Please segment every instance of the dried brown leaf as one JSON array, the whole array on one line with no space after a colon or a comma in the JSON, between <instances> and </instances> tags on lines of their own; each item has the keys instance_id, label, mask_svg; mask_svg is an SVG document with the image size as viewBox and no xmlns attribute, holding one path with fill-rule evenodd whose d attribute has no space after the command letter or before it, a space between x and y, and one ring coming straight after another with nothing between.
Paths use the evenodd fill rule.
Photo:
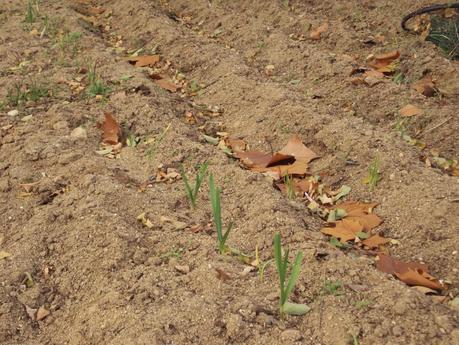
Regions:
<instances>
[{"instance_id":1,"label":"dried brown leaf","mask_svg":"<svg viewBox=\"0 0 459 345\"><path fill-rule=\"evenodd\" d=\"M127 61L137 67L153 66L158 62L160 61L160 56L158 55L147 55L143 56L127 57L126 60Z\"/></svg>"},{"instance_id":2,"label":"dried brown leaf","mask_svg":"<svg viewBox=\"0 0 459 345\"><path fill-rule=\"evenodd\" d=\"M384 238L376 234L362 241L362 244L370 249L376 249L383 245L384 245L390 242L390 239Z\"/></svg>"},{"instance_id":3,"label":"dried brown leaf","mask_svg":"<svg viewBox=\"0 0 459 345\"><path fill-rule=\"evenodd\" d=\"M223 270L219 268L215 268L215 269L217 273L217 277L219 280L226 281L231 279L230 275L226 272Z\"/></svg>"},{"instance_id":4,"label":"dried brown leaf","mask_svg":"<svg viewBox=\"0 0 459 345\"><path fill-rule=\"evenodd\" d=\"M424 113L421 109L411 104L407 104L409 105L406 105L398 111L401 116L405 116L406 117L420 115Z\"/></svg>"},{"instance_id":5,"label":"dried brown leaf","mask_svg":"<svg viewBox=\"0 0 459 345\"><path fill-rule=\"evenodd\" d=\"M436 93L436 89L435 84L431 76L425 76L425 77L413 83L412 86L416 91L427 97L433 97Z\"/></svg>"},{"instance_id":6,"label":"dried brown leaf","mask_svg":"<svg viewBox=\"0 0 459 345\"><path fill-rule=\"evenodd\" d=\"M49 315L50 315L50 311L46 309L42 306L41 305L38 309L36 316L36 320L39 321L43 320L44 319Z\"/></svg>"},{"instance_id":7,"label":"dried brown leaf","mask_svg":"<svg viewBox=\"0 0 459 345\"><path fill-rule=\"evenodd\" d=\"M388 255L380 253L377 260L376 265L379 270L385 273L394 275L408 285L415 286L424 286L431 289L438 290L444 289L444 286L427 272L429 267L425 264L411 262L407 263L398 260Z\"/></svg>"},{"instance_id":8,"label":"dried brown leaf","mask_svg":"<svg viewBox=\"0 0 459 345\"><path fill-rule=\"evenodd\" d=\"M310 33L309 37L314 40L320 40L323 34L328 31L329 27L329 26L328 22L325 22L315 29Z\"/></svg>"},{"instance_id":9,"label":"dried brown leaf","mask_svg":"<svg viewBox=\"0 0 459 345\"><path fill-rule=\"evenodd\" d=\"M106 144L114 145L118 143L122 135L121 128L115 118L114 118L112 113L107 112L104 114L105 118L103 123L98 126L102 131L102 142Z\"/></svg>"}]
</instances>

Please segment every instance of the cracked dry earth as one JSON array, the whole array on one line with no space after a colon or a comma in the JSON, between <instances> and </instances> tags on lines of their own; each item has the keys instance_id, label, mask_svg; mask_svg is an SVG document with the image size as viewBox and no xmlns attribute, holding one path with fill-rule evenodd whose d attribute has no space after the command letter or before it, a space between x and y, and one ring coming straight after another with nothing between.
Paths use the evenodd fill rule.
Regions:
<instances>
[{"instance_id":1,"label":"cracked dry earth","mask_svg":"<svg viewBox=\"0 0 459 345\"><path fill-rule=\"evenodd\" d=\"M49 96L14 107L4 102L0 115L0 249L12 255L0 260L0 344L366 344L459 344L459 312L456 306L424 294L375 269L375 257L362 251L335 249L320 231L324 221L309 213L304 200L289 201L264 175L242 169L237 162L201 138L222 130L245 140L252 149L279 150L294 133L322 157L310 163L311 173L323 172L325 182L337 188L345 183L353 188L349 199L379 203L375 212L385 220L377 231L400 242L389 251L400 260L427 262L431 274L448 283L448 301L459 294L458 248L459 240L458 178L425 164L420 149L405 142L394 128L400 108L409 103L422 108L425 114L411 118L408 129L428 146L448 158L457 158L458 146L459 65L442 57L436 47L398 29L401 16L428 1L289 1L207 1L127 1L40 1L37 22L25 24L26 1L3 0L0 5L0 100L16 85L46 84ZM272 236L278 231L293 253L301 250L304 254L300 278L290 300L308 304L312 309L307 315L279 320L277 312L277 275L272 264L260 281L256 270L242 275L245 265L235 258L217 254L215 230L194 232L187 226L212 222L207 182L203 185L195 212L189 209L182 182L156 183L141 189L160 164L177 168L182 164L189 174L205 160L222 190L223 220L235 222L228 243L246 253L253 253L257 245L263 261L273 258ZM205 87L197 95L186 97L160 89L146 74L147 68L135 68L122 58L141 47L147 52L155 48L170 68ZM371 53L384 52L399 48L407 83L398 84L389 79L372 87L349 83L349 73ZM141 138L164 136L152 157L145 157L145 146L123 147L115 160L96 153L100 146L100 131L96 126L106 110L112 112L125 130ZM104 100L88 96L77 84L87 85L84 71L97 61L97 74L111 90ZM202 128L186 121L185 113L194 111L191 101L225 109L219 116L206 118ZM409 86L427 70L436 78L443 95L425 98ZM362 182L374 157L379 156L382 180L372 192ZM309 26L316 27L328 20L329 32L317 41L308 40ZM45 308L51 313L39 322L29 319L24 306ZM338 295L324 293L325 282L341 281L344 285ZM68 45L59 44L64 33L81 33ZM144 211L154 226L146 228L135 218ZM386 40L369 45L368 36L383 35ZM26 287L23 278L26 271L32 276L34 286ZM230 279L218 280L216 267L228 273ZM104 9L89 16L84 7ZM20 185L34 183L26 192ZM173 224L161 221L164 217L174 220ZM78 127L85 128L76 135L73 130ZM303 33L307 40L294 40ZM7 114L17 108L17 117ZM46 20L48 29L41 35Z\"/></svg>"}]
</instances>

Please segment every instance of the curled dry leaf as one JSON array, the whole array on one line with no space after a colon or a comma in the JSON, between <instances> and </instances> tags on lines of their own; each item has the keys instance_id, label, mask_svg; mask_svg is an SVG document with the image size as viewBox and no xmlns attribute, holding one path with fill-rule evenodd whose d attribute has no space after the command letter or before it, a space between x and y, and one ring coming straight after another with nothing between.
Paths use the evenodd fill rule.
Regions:
<instances>
[{"instance_id":1,"label":"curled dry leaf","mask_svg":"<svg viewBox=\"0 0 459 345\"><path fill-rule=\"evenodd\" d=\"M412 88L423 95L427 97L433 97L436 93L436 88L435 83L432 78L431 76L426 76L421 79L417 81L412 84Z\"/></svg>"},{"instance_id":2,"label":"curled dry leaf","mask_svg":"<svg viewBox=\"0 0 459 345\"><path fill-rule=\"evenodd\" d=\"M320 40L323 34L328 31L329 27L329 26L328 22L325 22L315 29L310 33L309 37L314 40Z\"/></svg>"},{"instance_id":3,"label":"curled dry leaf","mask_svg":"<svg viewBox=\"0 0 459 345\"><path fill-rule=\"evenodd\" d=\"M370 249L376 249L390 242L390 239L385 238L380 236L377 234L366 239L361 242L364 246Z\"/></svg>"},{"instance_id":4,"label":"curled dry leaf","mask_svg":"<svg viewBox=\"0 0 459 345\"><path fill-rule=\"evenodd\" d=\"M156 74L151 74L150 77L154 82L156 84L160 87L166 90L174 93L181 89L181 86L177 85L170 80L160 75Z\"/></svg>"},{"instance_id":5,"label":"curled dry leaf","mask_svg":"<svg viewBox=\"0 0 459 345\"><path fill-rule=\"evenodd\" d=\"M399 113L401 116L408 117L419 115L423 114L423 110L413 105L409 104L399 110Z\"/></svg>"},{"instance_id":6,"label":"curled dry leaf","mask_svg":"<svg viewBox=\"0 0 459 345\"><path fill-rule=\"evenodd\" d=\"M231 279L230 275L226 272L223 270L219 268L215 268L217 275L216 275L219 280L226 281Z\"/></svg>"},{"instance_id":7,"label":"curled dry leaf","mask_svg":"<svg viewBox=\"0 0 459 345\"><path fill-rule=\"evenodd\" d=\"M412 286L423 286L435 290L443 290L444 286L436 279L428 273L428 267L426 264L416 263L406 263L398 260L388 255L380 253L377 260L376 265L379 270L385 273L394 275L395 276L406 284Z\"/></svg>"},{"instance_id":8,"label":"curled dry leaf","mask_svg":"<svg viewBox=\"0 0 459 345\"><path fill-rule=\"evenodd\" d=\"M400 56L400 52L397 50L381 54L375 55L368 65L370 67L374 70L384 74L391 74L395 72L396 67L394 63Z\"/></svg>"},{"instance_id":9,"label":"curled dry leaf","mask_svg":"<svg viewBox=\"0 0 459 345\"><path fill-rule=\"evenodd\" d=\"M251 170L259 172L266 173L271 176L276 180L287 175L298 175L303 176L307 174L308 170L308 163L312 160L318 157L314 152L306 147L299 138L297 135L291 137L286 146L281 150L273 154L269 154L258 151L251 151L235 152L235 157L241 160L241 163Z\"/></svg>"},{"instance_id":10,"label":"curled dry leaf","mask_svg":"<svg viewBox=\"0 0 459 345\"><path fill-rule=\"evenodd\" d=\"M121 128L118 123L114 117L112 113L107 112L104 114L105 118L103 124L98 124L98 126L102 131L102 142L106 144L114 145L118 144L122 134Z\"/></svg>"},{"instance_id":11,"label":"curled dry leaf","mask_svg":"<svg viewBox=\"0 0 459 345\"><path fill-rule=\"evenodd\" d=\"M36 315L37 309L33 308L30 307L24 304L24 307L27 315L31 320L35 321L36 319Z\"/></svg>"},{"instance_id":12,"label":"curled dry leaf","mask_svg":"<svg viewBox=\"0 0 459 345\"><path fill-rule=\"evenodd\" d=\"M36 320L39 321L43 320L44 319L49 315L50 315L50 311L46 309L42 306L40 306L36 314Z\"/></svg>"},{"instance_id":13,"label":"curled dry leaf","mask_svg":"<svg viewBox=\"0 0 459 345\"><path fill-rule=\"evenodd\" d=\"M154 66L156 63L160 61L160 56L158 55L147 55L143 56L137 56L127 57L125 60L137 67Z\"/></svg>"}]
</instances>

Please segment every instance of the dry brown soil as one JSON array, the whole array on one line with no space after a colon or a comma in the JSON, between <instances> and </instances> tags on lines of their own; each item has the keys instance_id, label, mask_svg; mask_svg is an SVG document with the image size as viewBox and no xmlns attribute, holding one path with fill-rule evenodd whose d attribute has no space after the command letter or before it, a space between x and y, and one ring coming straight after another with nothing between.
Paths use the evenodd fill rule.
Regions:
<instances>
[{"instance_id":1,"label":"dry brown soil","mask_svg":"<svg viewBox=\"0 0 459 345\"><path fill-rule=\"evenodd\" d=\"M107 1L41 0L35 23L25 23L26 0L2 0L0 6L0 181L0 249L12 255L0 260L0 344L367 344L459 344L459 311L448 302L459 294L458 178L426 165L422 157L432 148L451 159L458 158L459 64L444 58L435 46L398 28L402 15L430 2L422 0L330 1L252 1L244 0ZM402 260L427 262L433 275L448 283L446 302L419 292L376 270L374 256L360 251L335 249L320 232L322 220L308 212L305 200L290 201L272 186L272 180L240 167L238 162L202 139L203 131L211 135L220 130L245 140L252 149L279 150L292 134L298 134L306 145L322 156L311 164L311 172L324 174L326 182L336 188L345 183L353 188L349 199L378 202L377 212L385 221L376 231L400 242L390 248L391 254ZM215 229L195 233L185 226L211 223L207 181L203 186L196 211L190 211L181 180L140 187L154 176L158 164L178 168L182 163L189 175L205 160L222 189L223 219L235 221L228 243L251 255L257 245L263 261L273 257L272 236L278 231L293 254L300 249L304 254L301 276L290 300L309 304L312 310L304 316L280 320L277 311L277 276L273 265L268 266L262 281L256 271L242 274L246 266L236 258L217 254ZM147 75L148 68L136 68L123 60L127 52L142 48L144 53L156 50L169 65L169 77L175 71L205 87L197 95L184 97L159 88ZM97 153L101 138L95 123L102 120L104 111L112 111L126 132L142 138L163 138L150 158L145 156L146 144L123 148L115 160ZM366 56L399 48L405 81L399 84L390 78L374 86L354 85L349 82L351 69L364 63ZM400 107L410 103L422 108L425 114L411 118L404 124L406 132L428 145L424 152L402 139L395 127ZM105 100L88 96L86 70L97 62L96 74L112 90ZM427 71L436 79L440 94L426 99L410 86ZM204 116L199 125L187 123L185 113L196 111L191 102L224 108L221 116ZM11 92L17 86L24 91L47 87L48 97L11 104ZM362 182L374 157L379 156L382 180L372 192ZM28 318L24 305L34 308L43 306L52 313L39 322ZM318 42L307 39L311 30L328 20L330 29ZM344 285L334 294L326 291L325 283L340 281ZM135 217L145 211L154 228L145 227ZM88 18L88 3L106 11ZM218 280L216 267L228 273L230 280ZM25 272L31 273L34 284L28 288L23 280ZM71 134L75 127L84 127L88 136ZM190 272L176 270L176 266L189 266ZM368 38L384 36L384 42ZM7 115L17 108L19 115ZM268 64L275 67L266 74Z\"/></svg>"}]
</instances>

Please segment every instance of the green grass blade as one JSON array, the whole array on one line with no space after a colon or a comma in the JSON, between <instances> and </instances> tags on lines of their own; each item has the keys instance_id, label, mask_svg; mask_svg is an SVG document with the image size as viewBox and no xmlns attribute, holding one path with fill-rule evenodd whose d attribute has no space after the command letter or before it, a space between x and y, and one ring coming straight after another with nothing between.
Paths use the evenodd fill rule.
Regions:
<instances>
[{"instance_id":1,"label":"green grass blade","mask_svg":"<svg viewBox=\"0 0 459 345\"><path fill-rule=\"evenodd\" d=\"M186 194L191 203L193 207L193 209L196 205L196 200L190 185L187 177L182 166L180 169L180 173L185 186L185 188Z\"/></svg>"},{"instance_id":2,"label":"green grass blade","mask_svg":"<svg viewBox=\"0 0 459 345\"><path fill-rule=\"evenodd\" d=\"M193 194L195 202L197 198L197 195L201 186L202 182L203 181L208 167L208 163L206 162L202 164L197 175L196 179Z\"/></svg>"},{"instance_id":3,"label":"green grass blade","mask_svg":"<svg viewBox=\"0 0 459 345\"><path fill-rule=\"evenodd\" d=\"M221 210L220 201L220 189L215 187L214 179L212 173L209 177L209 184L211 204L212 208L212 212L214 223L216 227L219 244L221 244L223 239L222 230Z\"/></svg>"},{"instance_id":4,"label":"green grass blade","mask_svg":"<svg viewBox=\"0 0 459 345\"><path fill-rule=\"evenodd\" d=\"M285 301L284 295L285 273L285 266L282 258L281 247L281 243L280 234L276 232L274 239L274 254L276 266L278 271L280 288L280 305L282 306Z\"/></svg>"},{"instance_id":5,"label":"green grass blade","mask_svg":"<svg viewBox=\"0 0 459 345\"><path fill-rule=\"evenodd\" d=\"M293 290L297 280L299 276L303 254L302 252L298 252L296 256L290 275L286 289L285 293L286 297L286 301Z\"/></svg>"}]
</instances>

